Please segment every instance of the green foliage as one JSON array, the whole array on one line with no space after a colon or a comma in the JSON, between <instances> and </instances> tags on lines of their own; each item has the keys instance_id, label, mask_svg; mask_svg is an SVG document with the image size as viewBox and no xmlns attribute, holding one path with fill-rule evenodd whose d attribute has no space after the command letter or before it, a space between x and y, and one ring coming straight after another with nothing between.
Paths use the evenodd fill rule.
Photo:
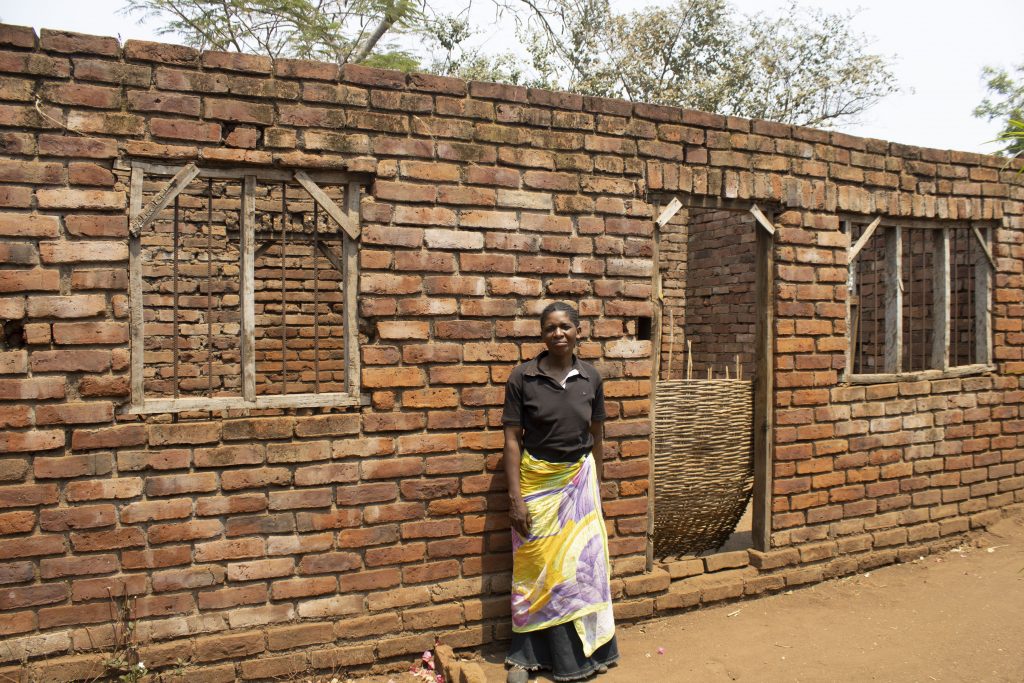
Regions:
<instances>
[{"instance_id":1,"label":"green foliage","mask_svg":"<svg viewBox=\"0 0 1024 683\"><path fill-rule=\"evenodd\" d=\"M423 69L419 59L415 56L406 51L398 50L391 50L381 53L372 53L365 59L361 63L368 66L385 69L390 69L408 72L422 71Z\"/></svg>"},{"instance_id":2,"label":"green foliage","mask_svg":"<svg viewBox=\"0 0 1024 683\"><path fill-rule=\"evenodd\" d=\"M1005 145L999 153L1008 156L1021 156L1024 152L1024 86L1024 62L1015 68L1014 73L1008 70L986 66L981 73L986 80L988 95L974 110L974 116L991 121L997 120L1005 122L997 140Z\"/></svg>"},{"instance_id":3,"label":"green foliage","mask_svg":"<svg viewBox=\"0 0 1024 683\"><path fill-rule=\"evenodd\" d=\"M424 18L422 0L127 0L125 11L161 20L160 32L181 37L188 44L197 48L331 61L338 63L363 62L379 44L385 34L418 28ZM410 54L392 49L377 57L385 63L416 67Z\"/></svg>"},{"instance_id":4,"label":"green foliage","mask_svg":"<svg viewBox=\"0 0 1024 683\"><path fill-rule=\"evenodd\" d=\"M427 69L438 74L472 80L519 84L524 83L524 74L520 60L510 53L503 53L493 56L485 54L482 49L469 47L466 42L479 33L464 16L454 15L440 15L426 27L424 34L428 50L432 57Z\"/></svg>"},{"instance_id":5,"label":"green foliage","mask_svg":"<svg viewBox=\"0 0 1024 683\"><path fill-rule=\"evenodd\" d=\"M832 14L817 10L802 10L794 2L782 17L771 21L757 14L746 21L745 32L748 37L742 44L735 65L740 70L732 75L734 85L720 110L745 116L812 126L830 126L852 120L882 98L899 90L886 57L868 52L869 40L851 29L853 14Z\"/></svg>"},{"instance_id":6,"label":"green foliage","mask_svg":"<svg viewBox=\"0 0 1024 683\"><path fill-rule=\"evenodd\" d=\"M1005 153L1010 156L1017 158L1024 158L1024 121L1012 119L1010 119L1006 129L997 137L997 141L1006 143ZM1024 164L1018 169L1018 173L1024 173Z\"/></svg>"},{"instance_id":7,"label":"green foliage","mask_svg":"<svg viewBox=\"0 0 1024 683\"><path fill-rule=\"evenodd\" d=\"M851 30L852 14L832 14L791 4L780 19L741 15L725 0L678 0L665 8L651 7L624 14L616 13L608 0L518 0L531 5L534 14L519 23L519 32L532 57L536 80L543 85L584 93L693 108L725 114L767 119L803 125L827 126L851 120L897 87L887 59L869 51L867 38Z\"/></svg>"},{"instance_id":8,"label":"green foliage","mask_svg":"<svg viewBox=\"0 0 1024 683\"><path fill-rule=\"evenodd\" d=\"M111 615L114 621L113 643L103 662L105 676L104 680L118 681L116 683L138 683L148 676L149 671L140 658L136 636L137 621L133 616L132 602L125 596L110 597Z\"/></svg>"}]
</instances>

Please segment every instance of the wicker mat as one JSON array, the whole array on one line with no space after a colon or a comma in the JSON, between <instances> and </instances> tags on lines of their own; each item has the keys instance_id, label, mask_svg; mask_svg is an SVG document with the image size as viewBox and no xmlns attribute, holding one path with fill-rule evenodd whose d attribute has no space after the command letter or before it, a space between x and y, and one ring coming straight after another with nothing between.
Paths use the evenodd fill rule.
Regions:
<instances>
[{"instance_id":1,"label":"wicker mat","mask_svg":"<svg viewBox=\"0 0 1024 683\"><path fill-rule=\"evenodd\" d=\"M654 553L659 558L700 553L717 548L725 543L745 511L753 491L752 412L752 382L744 380L691 380L659 381L656 389L655 412L655 496Z\"/></svg>"}]
</instances>

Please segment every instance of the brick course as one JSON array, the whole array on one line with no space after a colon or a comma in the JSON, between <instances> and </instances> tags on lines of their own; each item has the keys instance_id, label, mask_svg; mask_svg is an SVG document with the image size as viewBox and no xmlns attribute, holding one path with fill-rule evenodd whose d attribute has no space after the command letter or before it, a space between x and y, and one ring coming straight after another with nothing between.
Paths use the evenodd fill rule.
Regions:
<instances>
[{"instance_id":1,"label":"brick course","mask_svg":"<svg viewBox=\"0 0 1024 683\"><path fill-rule=\"evenodd\" d=\"M430 648L436 639L461 648L506 638L510 555L499 424L503 383L513 365L537 353L534 318L548 299L577 301L586 333L579 354L599 365L608 383L606 499L619 618L632 619L829 578L948 547L961 534L1024 502L1024 336L1024 180L1002 160L664 107L374 69L196 51L167 45L0 26L0 143L0 314L24 329L25 347L0 352L0 578L3 618L0 676L29 656L39 672L61 660L85 678L100 665L98 626L111 620L105 589L133 596L146 663L169 667L180 656L205 680L260 679L316 667L356 667ZM347 170L362 180L359 305L362 382L370 404L360 408L137 416L128 413L126 160ZM772 548L707 561L679 560L644 573L649 480L651 343L635 340L637 317L652 315L654 210L662 197L677 196L768 206L775 214L775 404ZM998 269L993 279L994 374L866 386L840 384L846 350L846 236L839 229L838 214L991 221ZM662 245L686 237L682 215L662 233ZM673 292L678 330L695 319ZM742 268L729 282L750 282Z\"/></svg>"}]
</instances>

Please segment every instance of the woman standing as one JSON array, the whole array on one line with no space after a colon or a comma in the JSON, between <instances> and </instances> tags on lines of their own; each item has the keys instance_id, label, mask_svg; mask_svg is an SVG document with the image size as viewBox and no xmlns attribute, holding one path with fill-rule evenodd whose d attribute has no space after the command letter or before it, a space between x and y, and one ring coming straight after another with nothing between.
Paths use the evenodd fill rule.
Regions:
<instances>
[{"instance_id":1,"label":"woman standing","mask_svg":"<svg viewBox=\"0 0 1024 683\"><path fill-rule=\"evenodd\" d=\"M540 316L541 338L547 349L534 359L515 368L508 379L502 420L504 427L504 462L509 488L513 555L512 611L513 637L506 660L509 683L526 683L530 671L550 668L556 681L580 680L607 671L607 666L618 659L609 583L610 570L607 535L601 511L599 481L603 474L603 422L606 418L602 380L595 367L577 358L574 352L580 330L578 313L571 305L559 302L547 306Z\"/></svg>"}]
</instances>

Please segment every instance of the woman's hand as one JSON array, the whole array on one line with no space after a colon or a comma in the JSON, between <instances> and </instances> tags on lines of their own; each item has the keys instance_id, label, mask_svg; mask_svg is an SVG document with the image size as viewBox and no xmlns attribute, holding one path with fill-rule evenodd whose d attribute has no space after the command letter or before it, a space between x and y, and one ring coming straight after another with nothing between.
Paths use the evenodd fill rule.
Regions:
<instances>
[{"instance_id":1,"label":"woman's hand","mask_svg":"<svg viewBox=\"0 0 1024 683\"><path fill-rule=\"evenodd\" d=\"M517 425L505 425L504 430L504 447L503 454L504 466L508 483L508 489L510 505L509 514L511 526L524 538L528 537L531 524L530 516L521 493L521 464L523 433L522 427Z\"/></svg>"},{"instance_id":2,"label":"woman's hand","mask_svg":"<svg viewBox=\"0 0 1024 683\"><path fill-rule=\"evenodd\" d=\"M525 538L529 536L529 532L532 520L522 496L513 496L510 500L510 508L509 512L511 525L515 531Z\"/></svg>"}]
</instances>

